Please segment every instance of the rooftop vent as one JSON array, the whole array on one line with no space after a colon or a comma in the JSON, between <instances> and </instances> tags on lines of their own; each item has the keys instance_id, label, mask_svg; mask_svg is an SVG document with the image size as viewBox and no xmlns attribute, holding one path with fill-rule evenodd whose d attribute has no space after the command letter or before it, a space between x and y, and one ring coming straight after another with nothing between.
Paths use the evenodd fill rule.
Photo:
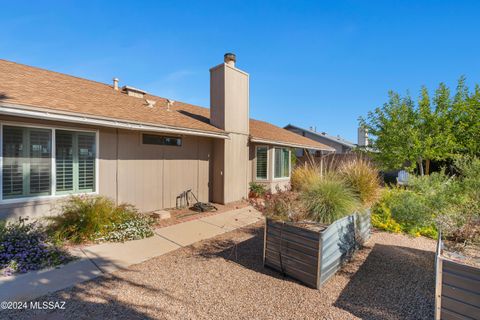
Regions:
<instances>
[{"instance_id":1,"label":"rooftop vent","mask_svg":"<svg viewBox=\"0 0 480 320\"><path fill-rule=\"evenodd\" d=\"M146 104L147 102L147 107L153 108L155 105L156 101L154 100L145 99Z\"/></svg>"},{"instance_id":2,"label":"rooftop vent","mask_svg":"<svg viewBox=\"0 0 480 320\"><path fill-rule=\"evenodd\" d=\"M170 109L173 105L175 102L174 100L167 99L167 109L168 111L172 110Z\"/></svg>"},{"instance_id":3,"label":"rooftop vent","mask_svg":"<svg viewBox=\"0 0 480 320\"><path fill-rule=\"evenodd\" d=\"M114 90L118 91L119 89L119 85L118 87L119 81L119 79L117 78L113 78L113 86Z\"/></svg>"},{"instance_id":4,"label":"rooftop vent","mask_svg":"<svg viewBox=\"0 0 480 320\"><path fill-rule=\"evenodd\" d=\"M123 86L122 89L122 91L126 93L130 96L136 97L139 98L144 98L145 94L147 94L147 92L143 90L136 88L128 86Z\"/></svg>"}]
</instances>

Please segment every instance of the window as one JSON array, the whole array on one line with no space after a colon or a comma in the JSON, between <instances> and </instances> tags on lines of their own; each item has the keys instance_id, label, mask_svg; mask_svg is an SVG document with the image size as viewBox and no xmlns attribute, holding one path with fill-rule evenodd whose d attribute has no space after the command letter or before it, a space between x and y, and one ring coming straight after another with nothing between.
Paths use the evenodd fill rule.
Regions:
<instances>
[{"instance_id":1,"label":"window","mask_svg":"<svg viewBox=\"0 0 480 320\"><path fill-rule=\"evenodd\" d=\"M285 148L275 148L274 151L274 178L285 178L289 177L290 165L290 153L289 149Z\"/></svg>"},{"instance_id":2,"label":"window","mask_svg":"<svg viewBox=\"0 0 480 320\"><path fill-rule=\"evenodd\" d=\"M160 145L177 146L181 146L182 144L182 139L178 137L172 137L156 135L148 134L143 134L143 144Z\"/></svg>"},{"instance_id":3,"label":"window","mask_svg":"<svg viewBox=\"0 0 480 320\"><path fill-rule=\"evenodd\" d=\"M3 125L2 130L2 199L12 199L30 197L95 191L96 173L96 137L95 133Z\"/></svg>"},{"instance_id":4,"label":"window","mask_svg":"<svg viewBox=\"0 0 480 320\"><path fill-rule=\"evenodd\" d=\"M22 197L45 195L51 194L51 131L42 129L5 126L3 128L3 164L2 171L3 199Z\"/></svg>"},{"instance_id":5,"label":"window","mask_svg":"<svg viewBox=\"0 0 480 320\"><path fill-rule=\"evenodd\" d=\"M95 184L95 134L91 133L76 132L70 131L56 130L56 190L58 193L85 192L93 192Z\"/></svg>"},{"instance_id":6,"label":"window","mask_svg":"<svg viewBox=\"0 0 480 320\"><path fill-rule=\"evenodd\" d=\"M267 171L268 165L268 147L264 146L257 146L256 149L256 179L261 180L265 180L269 177L267 175L268 169Z\"/></svg>"}]
</instances>

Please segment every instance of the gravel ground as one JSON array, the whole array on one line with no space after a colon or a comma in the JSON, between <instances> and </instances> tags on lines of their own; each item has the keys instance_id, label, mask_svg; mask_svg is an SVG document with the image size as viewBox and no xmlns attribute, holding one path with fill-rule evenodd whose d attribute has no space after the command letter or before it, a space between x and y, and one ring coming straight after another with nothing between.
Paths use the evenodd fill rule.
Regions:
<instances>
[{"instance_id":1,"label":"gravel ground","mask_svg":"<svg viewBox=\"0 0 480 320\"><path fill-rule=\"evenodd\" d=\"M114 273L44 297L36 301L66 301L66 310L48 311L35 311L29 310L0 312L0 319L214 319L433 319L434 295L434 257L435 241L423 238L411 238L407 236L376 232L364 249L320 290L311 289L262 266L263 230L261 223L251 227L240 229L148 261Z\"/></svg>"}]
</instances>

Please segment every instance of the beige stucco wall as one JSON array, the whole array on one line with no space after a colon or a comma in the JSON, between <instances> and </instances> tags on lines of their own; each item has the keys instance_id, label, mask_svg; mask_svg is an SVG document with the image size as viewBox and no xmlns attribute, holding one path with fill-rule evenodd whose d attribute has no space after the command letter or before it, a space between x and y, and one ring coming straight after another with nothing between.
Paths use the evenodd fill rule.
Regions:
<instances>
[{"instance_id":1,"label":"beige stucco wall","mask_svg":"<svg viewBox=\"0 0 480 320\"><path fill-rule=\"evenodd\" d=\"M264 185L267 189L273 193L275 193L279 190L286 190L290 188L291 165L290 168L290 173L288 178L274 178L274 148L277 146L261 144L256 144L252 143L250 147L249 163L250 167L250 178L249 182L253 181L254 182ZM268 147L267 159L268 163L267 174L267 179L256 179L256 146L264 146Z\"/></svg>"},{"instance_id":2,"label":"beige stucco wall","mask_svg":"<svg viewBox=\"0 0 480 320\"><path fill-rule=\"evenodd\" d=\"M176 197L184 191L191 189L200 201L208 202L209 198L210 162L213 139L193 136L183 136L182 147L169 146L147 145L142 144L141 132L108 128L99 128L99 143L98 166L99 184L98 193L109 197L120 203L129 203L134 205L141 211L151 211L166 208L174 207L176 203ZM66 198L50 198L52 199L32 200L6 204L0 202L0 218L24 216L39 216L57 213L59 203ZM96 129L90 126L0 116L0 122L11 121L21 123L35 124L72 129Z\"/></svg>"}]
</instances>

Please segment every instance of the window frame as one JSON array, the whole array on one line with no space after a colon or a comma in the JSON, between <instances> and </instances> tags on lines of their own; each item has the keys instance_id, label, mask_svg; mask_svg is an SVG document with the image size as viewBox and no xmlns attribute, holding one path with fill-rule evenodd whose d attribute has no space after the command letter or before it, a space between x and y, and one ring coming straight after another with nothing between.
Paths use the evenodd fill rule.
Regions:
<instances>
[{"instance_id":1,"label":"window frame","mask_svg":"<svg viewBox=\"0 0 480 320\"><path fill-rule=\"evenodd\" d=\"M182 147L183 145L183 138L182 136L178 136L159 134L155 134L142 132L141 135L141 144L144 145L160 146L173 147ZM161 143L145 143L145 136L154 136L161 140ZM169 144L165 143L166 138L167 139L178 139L180 142L180 144Z\"/></svg>"},{"instance_id":2,"label":"window frame","mask_svg":"<svg viewBox=\"0 0 480 320\"><path fill-rule=\"evenodd\" d=\"M255 148L255 163L254 170L255 181L268 181L270 175L269 171L270 164L269 166L270 161L270 157L269 153L270 149L268 145L256 145ZM266 178L261 178L257 177L257 163L258 159L257 156L257 152L258 148L266 148L267 152L267 166L266 170L267 176Z\"/></svg>"},{"instance_id":3,"label":"window frame","mask_svg":"<svg viewBox=\"0 0 480 320\"><path fill-rule=\"evenodd\" d=\"M56 126L41 124L37 124L29 122L9 121L0 121L0 204L20 203L35 200L46 200L67 197L73 194L99 194L99 129L92 129L80 128L72 126ZM52 145L51 150L51 195L31 196L27 196L15 198L10 198L4 199L3 196L3 126L9 126L44 129L50 130L51 134L51 141ZM56 187L56 130L72 131L76 132L95 133L95 191L91 192L65 193L61 192L57 194Z\"/></svg>"},{"instance_id":4,"label":"window frame","mask_svg":"<svg viewBox=\"0 0 480 320\"><path fill-rule=\"evenodd\" d=\"M279 146L275 146L274 148L273 146L273 159L272 163L273 171L272 169L273 180L277 181L278 180L287 180L291 178L291 148ZM287 149L288 151L288 176L282 177L275 177L275 155L276 149L281 149L279 150Z\"/></svg>"}]
</instances>

